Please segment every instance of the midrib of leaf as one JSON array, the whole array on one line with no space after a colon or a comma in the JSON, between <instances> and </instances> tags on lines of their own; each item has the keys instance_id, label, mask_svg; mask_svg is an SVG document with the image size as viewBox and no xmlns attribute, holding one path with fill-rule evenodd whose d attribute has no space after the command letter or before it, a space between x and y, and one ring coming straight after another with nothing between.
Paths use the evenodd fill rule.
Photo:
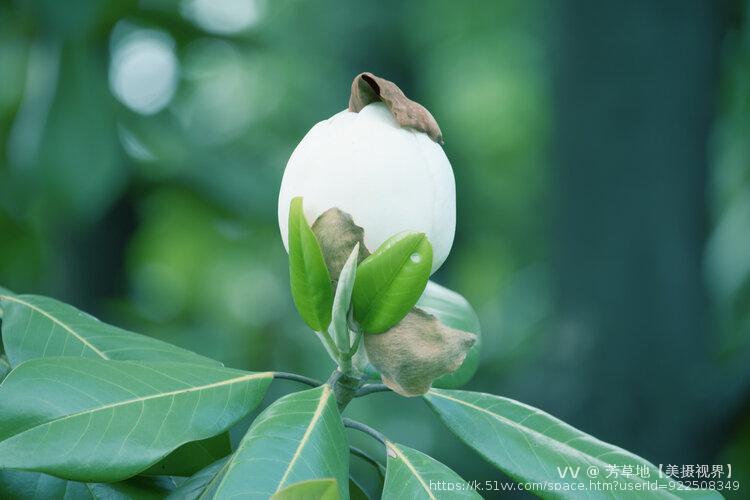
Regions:
<instances>
[{"instance_id":1,"label":"midrib of leaf","mask_svg":"<svg viewBox=\"0 0 750 500\"><path fill-rule=\"evenodd\" d=\"M136 403L164 397L171 397L176 395L211 389L258 378L273 377L273 372L263 372L259 373L252 373L235 378L212 383L201 386L187 388L135 398L84 410L47 421L35 426L29 428L7 439L13 439L41 427L46 426L80 416L81 415L92 414L109 409Z\"/></svg>"},{"instance_id":2,"label":"midrib of leaf","mask_svg":"<svg viewBox=\"0 0 750 500\"><path fill-rule=\"evenodd\" d=\"M430 498L434 500L437 500L435 496L432 493L430 489L416 469L401 450L394 443L388 442L388 448L394 452L397 456L407 467L417 479Z\"/></svg>"},{"instance_id":3,"label":"midrib of leaf","mask_svg":"<svg viewBox=\"0 0 750 500\"><path fill-rule=\"evenodd\" d=\"M521 433L525 430L531 433L536 437L542 440L553 444L553 448L563 448L582 458L583 460L592 464L595 463L604 469L608 464L599 458L601 455L597 456L589 455L582 451L574 448L564 442L553 439L539 432L493 412L468 402L435 392L433 389L428 392L435 396L450 400L473 409L487 414L499 421L512 427ZM647 482L642 478L634 476L637 481L643 483ZM623 453L628 454L625 450L617 449ZM671 480L668 476L663 479ZM531 443L528 443L532 449Z\"/></svg>"},{"instance_id":4,"label":"midrib of leaf","mask_svg":"<svg viewBox=\"0 0 750 500\"><path fill-rule=\"evenodd\" d=\"M367 313L360 323L365 323L372 311L372 305L388 290L398 274L398 271L391 274L388 278L384 286L379 290L376 293L368 303ZM414 250L419 246L426 236L424 236L417 241L412 248L401 261L400 265L396 269L400 270L409 259Z\"/></svg>"},{"instance_id":5,"label":"midrib of leaf","mask_svg":"<svg viewBox=\"0 0 750 500\"><path fill-rule=\"evenodd\" d=\"M29 308L46 317L54 323L58 325L72 335L82 343L93 351L102 358L106 360L110 359L106 354L97 348L74 330L68 325L59 319L36 306L19 298L5 295L0 295L0 300L5 300L21 304Z\"/></svg>"},{"instance_id":6,"label":"midrib of leaf","mask_svg":"<svg viewBox=\"0 0 750 500\"><path fill-rule=\"evenodd\" d=\"M284 474L277 487L276 492L282 489L284 483L287 479L296 461L299 457L311 434L322 414L326 404L332 392L329 386L324 385L322 394L312 418L295 452L286 469ZM241 445L235 452L230 460L222 468L215 477L219 477L222 471L225 467L229 466L226 472L223 476L215 491L218 494L223 485L224 481L235 464L234 458L241 454L244 447ZM204 493L210 489L207 484ZM204 498L202 493L200 499Z\"/></svg>"},{"instance_id":7,"label":"midrib of leaf","mask_svg":"<svg viewBox=\"0 0 750 500\"><path fill-rule=\"evenodd\" d=\"M322 394L312 418L292 458L289 463L281 480L276 490L277 493L282 488L295 464L301 455L303 449L307 443L314 428L321 417L326 404L332 392L329 386L324 385Z\"/></svg>"}]
</instances>

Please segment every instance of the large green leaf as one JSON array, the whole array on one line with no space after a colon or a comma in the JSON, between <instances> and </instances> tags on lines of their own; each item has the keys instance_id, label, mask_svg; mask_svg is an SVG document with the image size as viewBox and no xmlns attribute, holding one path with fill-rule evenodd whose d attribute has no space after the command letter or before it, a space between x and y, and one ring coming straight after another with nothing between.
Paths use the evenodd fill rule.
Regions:
<instances>
[{"instance_id":1,"label":"large green leaf","mask_svg":"<svg viewBox=\"0 0 750 500\"><path fill-rule=\"evenodd\" d=\"M303 201L301 197L296 197L291 202L289 216L289 257L291 290L294 302L302 318L311 329L321 332L327 329L331 321L331 313L333 302L333 294L330 275L325 263L321 248L303 212Z\"/></svg>"},{"instance_id":2,"label":"large green leaf","mask_svg":"<svg viewBox=\"0 0 750 500\"><path fill-rule=\"evenodd\" d=\"M146 475L160 475L189 476L231 453L231 443L229 433L225 432L204 440L189 442L181 446L160 461L142 473Z\"/></svg>"},{"instance_id":3,"label":"large green leaf","mask_svg":"<svg viewBox=\"0 0 750 500\"><path fill-rule=\"evenodd\" d=\"M537 409L507 398L482 393L433 389L424 397L451 431L490 462L517 481L558 485L557 489L535 492L546 498L579 498L581 493L577 487L582 483L588 488L591 470L595 470L597 480L609 487L610 491L586 491L587 495L596 498L609 498L613 492L636 492L639 498L723 498L712 490L688 490L666 476L661 479L659 469L645 460L627 451L599 440ZM649 480L637 475L611 474L611 466L621 467L625 465L631 466L633 471L649 469ZM660 485L658 490L645 489L648 482Z\"/></svg>"},{"instance_id":4,"label":"large green leaf","mask_svg":"<svg viewBox=\"0 0 750 500\"><path fill-rule=\"evenodd\" d=\"M103 359L155 361L171 360L202 364L220 365L220 363L192 352L152 338L108 325L71 306L50 298L32 295L1 295L0 302L4 310L2 329L3 343L11 365L15 366L26 360L43 357L72 356Z\"/></svg>"},{"instance_id":5,"label":"large green leaf","mask_svg":"<svg viewBox=\"0 0 750 500\"><path fill-rule=\"evenodd\" d=\"M201 499L239 497L246 499L267 499L284 488L294 483L311 479L332 478L337 480L340 496L348 499L348 445L334 395L328 384L317 388L290 394L276 401L259 415L229 460L219 467L216 463L210 467L218 472L208 481L199 496ZM174 498L195 498L196 489L193 484L185 496L176 490ZM198 473L201 477L205 480L206 474Z\"/></svg>"},{"instance_id":6,"label":"large green leaf","mask_svg":"<svg viewBox=\"0 0 750 500\"><path fill-rule=\"evenodd\" d=\"M390 238L360 264L357 270L352 298L355 318L365 333L382 333L400 321L416 303L426 286L430 273L432 262L432 247L424 233L404 232Z\"/></svg>"},{"instance_id":7,"label":"large green leaf","mask_svg":"<svg viewBox=\"0 0 750 500\"><path fill-rule=\"evenodd\" d=\"M479 367L481 343L481 330L479 320L476 313L470 304L463 296L436 283L429 281L422 295L417 303L417 307L434 316L442 323L452 328L476 334L476 341L467 354L463 363L459 369L440 377L433 382L434 387L450 389L461 387L473 377Z\"/></svg>"},{"instance_id":8,"label":"large green leaf","mask_svg":"<svg viewBox=\"0 0 750 500\"><path fill-rule=\"evenodd\" d=\"M383 494L384 498L430 499L456 499L461 498L482 499L479 495L470 488L468 483L449 468L429 456L418 451L399 444L388 442L387 447L388 454L387 469Z\"/></svg>"},{"instance_id":9,"label":"large green leaf","mask_svg":"<svg viewBox=\"0 0 750 500\"><path fill-rule=\"evenodd\" d=\"M83 483L70 481L35 472L5 470L0 472L0 492L4 500L157 500L165 498L175 486L169 478L150 478L138 477L116 483Z\"/></svg>"},{"instance_id":10,"label":"large green leaf","mask_svg":"<svg viewBox=\"0 0 750 500\"><path fill-rule=\"evenodd\" d=\"M76 358L47 358L27 361L14 369L0 387L0 468L23 469L47 473L73 480L89 482L117 481L141 472L184 443L204 439L223 432L259 404L272 378L272 373L249 373L217 366L168 362L142 362Z\"/></svg>"},{"instance_id":11,"label":"large green leaf","mask_svg":"<svg viewBox=\"0 0 750 500\"><path fill-rule=\"evenodd\" d=\"M270 500L340 500L341 498L336 480L331 478L317 479L299 482L284 488L273 495Z\"/></svg>"},{"instance_id":12,"label":"large green leaf","mask_svg":"<svg viewBox=\"0 0 750 500\"><path fill-rule=\"evenodd\" d=\"M124 330L101 322L89 315L71 306L50 298L30 295L0 297L0 303L4 304L7 311L2 328L4 343L14 366L30 359L61 356L74 356L90 358L143 361L180 361L220 366L219 362L152 338ZM197 442L187 443L146 473L162 475L190 475L231 452L228 434Z\"/></svg>"}]
</instances>

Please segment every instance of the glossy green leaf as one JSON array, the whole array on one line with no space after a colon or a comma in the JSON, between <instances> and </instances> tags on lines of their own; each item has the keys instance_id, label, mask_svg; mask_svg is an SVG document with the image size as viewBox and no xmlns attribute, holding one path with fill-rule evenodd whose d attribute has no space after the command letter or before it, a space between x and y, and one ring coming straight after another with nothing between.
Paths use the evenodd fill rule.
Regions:
<instances>
[{"instance_id":1,"label":"glossy green leaf","mask_svg":"<svg viewBox=\"0 0 750 500\"><path fill-rule=\"evenodd\" d=\"M218 460L232 453L230 437L228 431L204 440L189 442L179 447L159 462L143 472L142 474L149 475L190 476Z\"/></svg>"},{"instance_id":2,"label":"glossy green leaf","mask_svg":"<svg viewBox=\"0 0 750 500\"><path fill-rule=\"evenodd\" d=\"M75 356L89 358L142 361L178 361L221 366L219 362L155 339L106 324L71 306L47 297L28 295L2 297L1 302L7 310L2 327L4 343L14 366L30 359L61 356ZM210 438L202 442L187 443L175 451L175 456L168 456L147 473L163 475L190 475L231 452L227 435Z\"/></svg>"},{"instance_id":3,"label":"glossy green leaf","mask_svg":"<svg viewBox=\"0 0 750 500\"><path fill-rule=\"evenodd\" d=\"M321 248L303 213L303 201L300 196L291 201L289 216L289 259L291 290L295 305L305 323L312 329L319 332L327 329L331 321L331 313L333 302L333 294L330 275L325 263Z\"/></svg>"},{"instance_id":4,"label":"glossy green leaf","mask_svg":"<svg viewBox=\"0 0 750 500\"><path fill-rule=\"evenodd\" d=\"M341 497L348 498L348 444L333 392L327 384L317 388L290 394L276 401L259 415L229 460L219 467L212 479L208 481L199 496L203 499L212 499L236 497L265 500L284 488L294 483L311 479L336 478ZM188 496L181 496L176 492L175 498L196 498Z\"/></svg>"},{"instance_id":5,"label":"glossy green leaf","mask_svg":"<svg viewBox=\"0 0 750 500\"><path fill-rule=\"evenodd\" d=\"M429 456L418 451L396 443L388 442L387 446L388 458L386 475L382 498L432 499L481 499L481 496L471 489L468 483L449 468ZM450 483L450 488L445 484Z\"/></svg>"},{"instance_id":6,"label":"glossy green leaf","mask_svg":"<svg viewBox=\"0 0 750 500\"><path fill-rule=\"evenodd\" d=\"M58 478L45 474L34 472L6 470L0 472L0 493L4 500L157 500L165 498L174 488L174 484L170 478L163 477L155 478L136 477L125 481L114 483L81 483Z\"/></svg>"},{"instance_id":7,"label":"glossy green leaf","mask_svg":"<svg viewBox=\"0 0 750 500\"><path fill-rule=\"evenodd\" d=\"M206 467L189 478L179 485L168 497L169 500L196 500L200 498L209 498L203 495L208 492L209 485L216 479L217 481L221 479L221 474L226 466L230 457L225 457Z\"/></svg>"},{"instance_id":8,"label":"glossy green leaf","mask_svg":"<svg viewBox=\"0 0 750 500\"><path fill-rule=\"evenodd\" d=\"M32 295L1 295L0 302L4 310L2 326L3 343L11 365L16 366L26 360L43 357L72 356L101 359L156 361L168 360L188 362L198 364L220 365L220 363L192 352L152 338L124 330L107 324L71 306L50 298Z\"/></svg>"},{"instance_id":9,"label":"glossy green leaf","mask_svg":"<svg viewBox=\"0 0 750 500\"><path fill-rule=\"evenodd\" d=\"M466 299L459 294L436 283L429 281L422 295L417 303L417 307L428 313L433 315L442 323L449 327L475 334L476 341L467 354L466 358L459 369L440 377L433 382L433 387L451 389L461 387L471 380L478 368L480 359L481 339L481 330L479 320L475 311Z\"/></svg>"},{"instance_id":10,"label":"glossy green leaf","mask_svg":"<svg viewBox=\"0 0 750 500\"><path fill-rule=\"evenodd\" d=\"M360 264L357 270L352 299L354 310L354 316L365 333L382 333L400 321L414 306L424 290L430 275L432 260L432 246L423 233L403 232L387 240L371 255Z\"/></svg>"},{"instance_id":11,"label":"glossy green leaf","mask_svg":"<svg viewBox=\"0 0 750 500\"><path fill-rule=\"evenodd\" d=\"M299 482L284 488L273 495L270 500L340 500L339 488L335 479L328 478L326 479L318 479Z\"/></svg>"},{"instance_id":12,"label":"glossy green leaf","mask_svg":"<svg viewBox=\"0 0 750 500\"><path fill-rule=\"evenodd\" d=\"M76 358L33 359L16 367L0 386L0 468L23 469L47 473L77 481L98 482L121 480L143 471L186 442L205 439L223 432L258 405L272 379L272 373L249 373L217 366L168 362L142 362Z\"/></svg>"},{"instance_id":13,"label":"glossy green leaf","mask_svg":"<svg viewBox=\"0 0 750 500\"><path fill-rule=\"evenodd\" d=\"M636 491L641 494L640 498L723 498L712 490L688 490L667 477L659 478L659 469L645 460L625 450L603 442L537 409L507 398L481 393L433 389L424 397L450 430L492 464L519 482L535 482L562 485L589 484L590 468L596 468L598 480L611 486L611 491ZM640 467L650 470L650 478L646 480L635 474L629 476L608 474L609 465ZM546 498L579 498L581 492L576 489L560 487L555 490L536 492ZM655 480L661 489L656 491L631 489L645 487L642 483ZM611 497L607 492L589 492L596 497Z\"/></svg>"}]
</instances>

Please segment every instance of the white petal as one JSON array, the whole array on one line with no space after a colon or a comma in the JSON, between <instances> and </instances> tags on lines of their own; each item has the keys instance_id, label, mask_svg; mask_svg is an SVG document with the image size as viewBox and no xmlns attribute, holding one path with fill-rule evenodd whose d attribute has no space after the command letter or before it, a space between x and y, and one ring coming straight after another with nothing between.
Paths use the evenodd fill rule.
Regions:
<instances>
[{"instance_id":1,"label":"white petal","mask_svg":"<svg viewBox=\"0 0 750 500\"><path fill-rule=\"evenodd\" d=\"M365 229L365 244L371 252L390 237L402 231L417 231L426 233L434 249L433 272L440 266L449 253L455 230L455 185L451 167L441 147L423 133L399 127L389 110L381 103L372 103L358 113L344 111L313 127L292 154L283 177L279 200L279 227L286 248L289 203L294 196L304 196L305 216L311 224L325 210L336 207L352 215L354 221Z\"/></svg>"}]
</instances>

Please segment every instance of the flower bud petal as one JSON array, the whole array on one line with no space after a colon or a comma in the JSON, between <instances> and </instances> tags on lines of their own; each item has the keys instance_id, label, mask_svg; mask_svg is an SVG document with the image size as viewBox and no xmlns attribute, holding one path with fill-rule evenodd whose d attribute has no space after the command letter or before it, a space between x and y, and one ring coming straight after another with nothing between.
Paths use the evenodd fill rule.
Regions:
<instances>
[{"instance_id":1,"label":"flower bud petal","mask_svg":"<svg viewBox=\"0 0 750 500\"><path fill-rule=\"evenodd\" d=\"M279 224L284 244L288 249L287 234L289 201L296 196L305 197L305 216L311 224L324 212L335 207L349 214L364 230L364 244L371 252L393 235L405 231L424 232L434 248L431 272L435 272L448 256L454 237L456 219L455 204L455 183L452 168L441 146L424 133L400 126L383 102L373 102L358 112L344 111L314 126L295 149L286 167L279 196Z\"/></svg>"}]
</instances>

